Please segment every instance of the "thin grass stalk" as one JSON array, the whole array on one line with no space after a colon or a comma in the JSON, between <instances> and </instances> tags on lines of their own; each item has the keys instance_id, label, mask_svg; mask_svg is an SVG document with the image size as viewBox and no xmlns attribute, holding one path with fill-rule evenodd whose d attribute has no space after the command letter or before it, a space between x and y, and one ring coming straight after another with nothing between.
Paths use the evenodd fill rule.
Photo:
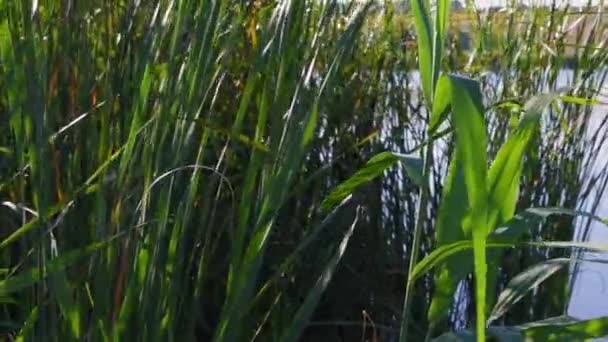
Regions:
<instances>
[{"instance_id":1,"label":"thin grass stalk","mask_svg":"<svg viewBox=\"0 0 608 342\"><path fill-rule=\"evenodd\" d=\"M416 223L414 230L413 240L411 246L410 256L408 270L408 276L413 273L413 271L418 261L421 239L423 228L426 222L426 217L429 193L428 185L421 188L421 194L418 203ZM406 287L403 308L399 342L404 342L407 340L408 330L411 310L410 307L412 297L415 290L415 282L411 282L408 280ZM428 180L431 174L433 162L433 154L434 144L430 141L427 145L424 157L423 179Z\"/></svg>"},{"instance_id":2,"label":"thin grass stalk","mask_svg":"<svg viewBox=\"0 0 608 342\"><path fill-rule=\"evenodd\" d=\"M429 113L432 112L433 100L436 86L441 68L447 23L449 16L449 4L446 0L438 1L435 15L430 15L430 2L422 0L413 0L412 8L416 24L416 30L420 38L418 43L419 69L424 95ZM426 147L424 158L422 175L424 182L417 208L417 215L411 247L408 269L408 278L418 261L422 232L427 219L429 188L428 183L432 172L434 144L430 133L428 135L429 142ZM402 316L399 341L405 342L407 338L411 311L410 307L416 283L407 280L402 310ZM430 123L430 115L428 115L427 123Z\"/></svg>"}]
</instances>

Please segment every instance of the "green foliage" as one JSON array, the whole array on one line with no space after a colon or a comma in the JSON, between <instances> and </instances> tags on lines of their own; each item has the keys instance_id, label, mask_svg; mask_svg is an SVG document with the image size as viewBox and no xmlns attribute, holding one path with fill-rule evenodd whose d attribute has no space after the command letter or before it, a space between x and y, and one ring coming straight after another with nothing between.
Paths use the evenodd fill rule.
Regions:
<instances>
[{"instance_id":1,"label":"green foliage","mask_svg":"<svg viewBox=\"0 0 608 342\"><path fill-rule=\"evenodd\" d=\"M401 160L404 168L411 179L419 186L424 186L422 175L422 163L420 159L415 157L388 152L383 152L373 157L359 170L350 178L341 184L331 193L327 197L322 203L322 207L326 209L332 208L341 202L360 186L369 182L381 175L387 168L391 167Z\"/></svg>"},{"instance_id":2,"label":"green foliage","mask_svg":"<svg viewBox=\"0 0 608 342\"><path fill-rule=\"evenodd\" d=\"M585 340L603 337L608 335L608 317L602 317L598 318L585 320L577 320L573 319L561 320L549 319L538 322L529 323L522 326L523 334L527 339L531 339L535 341L562 341Z\"/></svg>"},{"instance_id":3,"label":"green foliage","mask_svg":"<svg viewBox=\"0 0 608 342\"><path fill-rule=\"evenodd\" d=\"M547 341L582 341L607 336L608 332L606 325L607 318L605 317L587 320L577 320L570 317L566 317L560 316L512 327L500 327L492 326L488 328L488 334L492 336L496 341L503 342ZM459 342L476 341L475 335L468 331L456 333L447 333L433 340L435 342Z\"/></svg>"},{"instance_id":4,"label":"green foliage","mask_svg":"<svg viewBox=\"0 0 608 342\"><path fill-rule=\"evenodd\" d=\"M487 263L486 258L486 247L488 211L487 190L486 134L486 126L483 120L482 100L478 84L471 80L453 76L443 76L449 78L449 93L442 96L450 96L456 137L456 158L462 161L462 172L466 189L469 206L462 224L470 227L474 250L474 270L476 282L476 289L477 335L479 339L485 340L484 326L485 316ZM455 213L457 217L463 214Z\"/></svg>"},{"instance_id":5,"label":"green foliage","mask_svg":"<svg viewBox=\"0 0 608 342\"><path fill-rule=\"evenodd\" d=\"M519 187L524 155L540 124L541 113L560 96L554 93L533 96L523 107L523 115L519 124L500 148L487 174L487 185L488 193L479 193L478 189L486 189L485 178L485 126L484 122L475 124L475 119L484 117L480 108L481 96L474 88L479 86L471 81L457 83L451 77L442 77L437 88L442 91L437 93L439 109L433 111L429 128L433 130L445 119L445 113L449 110L453 111L456 139L456 144L452 159L436 229L437 242L439 246L465 238L477 239L479 246L483 246L487 234L493 233L496 228L512 219L515 211L519 193ZM464 254L447 261L440 269L436 278L437 287L429 312L429 320L433 323L445 318L458 283L470 272L470 265ZM492 266L487 277L491 289L495 288L497 273L497 265L502 254L494 251L489 253L488 262ZM471 197L479 196L478 202L488 203L488 207L477 211L487 210L482 219L473 222L475 211ZM475 280L486 279L485 271L486 255L478 254L473 258L483 260L481 269L476 261L475 272ZM469 156L482 157L476 164L478 168L467 167L466 156L462 151L469 151ZM477 284L478 295L476 303L486 303L485 284ZM485 322L485 317L479 311L486 311L486 305L478 307L477 322ZM478 105L469 105L451 102L455 100L467 100ZM466 90L464 93L450 94L450 89ZM518 237L525 233L525 229L514 236ZM491 295L488 299L490 307L493 301ZM466 190L459 184L467 184ZM477 226L480 231L475 238ZM458 121L459 108L461 113Z\"/></svg>"},{"instance_id":6,"label":"green foliage","mask_svg":"<svg viewBox=\"0 0 608 342\"><path fill-rule=\"evenodd\" d=\"M563 10L508 10L494 16L478 12L450 14L450 1L413 0L411 13L400 13L387 1L277 1L207 0L68 2L62 1L0 1L0 120L0 254L0 326L9 330L6 339L21 341L275 341L360 340L394 340L400 331L402 341L429 339L456 327L449 311L476 303L476 318L463 314L461 325L477 324L476 332L462 333L470 338L484 335L485 316L492 307L497 287L517 288L517 297L499 296L494 317L509 309L501 322L512 327L487 327L488 336L528 336L551 339L604 335L606 320L521 325L553 315L567 299L546 292L566 282L545 259L570 260L569 249L607 251L606 245L573 240L573 218L606 222L592 213L570 210L588 193L579 176L602 144L602 135L582 140L590 122L590 105L603 105L595 96L608 72L594 70L608 60L605 50L593 48L603 40L603 16L595 18L589 35ZM472 49L462 47L456 22L467 19ZM558 87L558 71L573 65L568 88ZM453 299L458 285L476 290L475 298ZM528 271L500 267L507 252ZM536 288L542 304L528 305L528 289ZM435 269L435 281L417 281ZM418 38L410 38L412 25Z\"/></svg>"}]
</instances>

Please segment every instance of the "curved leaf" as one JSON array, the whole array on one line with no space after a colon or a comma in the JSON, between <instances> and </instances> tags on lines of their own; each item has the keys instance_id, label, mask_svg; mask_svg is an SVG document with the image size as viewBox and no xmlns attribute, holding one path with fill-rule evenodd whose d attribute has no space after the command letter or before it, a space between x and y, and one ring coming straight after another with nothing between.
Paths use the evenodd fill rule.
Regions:
<instances>
[{"instance_id":1,"label":"curved leaf","mask_svg":"<svg viewBox=\"0 0 608 342\"><path fill-rule=\"evenodd\" d=\"M408 282L413 282L450 257L473 249L474 243L470 240L462 240L445 245L435 249L418 263L408 278ZM577 248L600 252L604 252L608 253L608 244L570 241L556 241L540 242L526 241L520 242L510 241L488 240L485 248L494 249L520 247L525 247L529 246L547 248Z\"/></svg>"},{"instance_id":2,"label":"curved leaf","mask_svg":"<svg viewBox=\"0 0 608 342\"><path fill-rule=\"evenodd\" d=\"M583 341L608 336L608 317L601 317L593 319L563 323L553 323L552 321L543 323L543 321L522 326L522 333L528 340L537 341Z\"/></svg>"},{"instance_id":3,"label":"curved leaf","mask_svg":"<svg viewBox=\"0 0 608 342\"><path fill-rule=\"evenodd\" d=\"M556 207L532 207L534 208L529 208L516 215L507 222L495 230L490 236L492 238L513 241L530 231L533 226L538 224L547 218L554 215L564 215L585 217L596 221L608 226L608 220L588 212L578 210Z\"/></svg>"},{"instance_id":4,"label":"curved leaf","mask_svg":"<svg viewBox=\"0 0 608 342\"><path fill-rule=\"evenodd\" d=\"M492 336L496 341L503 342L551 341L585 341L596 338L608 336L608 317L604 317L581 321L571 317L565 316L560 316L544 320L511 327L491 326L487 329L488 335ZM477 341L474 334L471 330L467 330L454 333L446 333L432 340L434 342L472 342Z\"/></svg>"},{"instance_id":5,"label":"curved leaf","mask_svg":"<svg viewBox=\"0 0 608 342\"><path fill-rule=\"evenodd\" d=\"M524 104L524 115L518 127L512 132L507 140L500 148L488 174L489 197L488 222L488 234L492 233L497 227L512 219L515 213L519 192L521 174L524 156L540 126L540 118L550 103L557 99L558 95L554 93L536 95ZM498 264L502 256L502 251L491 251L488 256L488 264L494 265L488 270L488 288L495 289L498 277ZM492 306L494 299L494 292L490 291L488 298L488 305Z\"/></svg>"},{"instance_id":6,"label":"curved leaf","mask_svg":"<svg viewBox=\"0 0 608 342\"><path fill-rule=\"evenodd\" d=\"M371 158L363 168L359 170L351 177L342 183L331 193L327 197L322 203L322 207L327 210L332 208L340 203L362 185L371 181L382 174L387 169L391 167L401 160L409 177L418 185L424 185L422 174L422 162L419 158L407 155L399 154L391 152L383 152Z\"/></svg>"},{"instance_id":7,"label":"curved leaf","mask_svg":"<svg viewBox=\"0 0 608 342\"><path fill-rule=\"evenodd\" d=\"M570 263L570 259L566 258L557 258L540 262L528 268L517 275L507 284L506 288L502 291L494 308L488 319L488 323L499 318L507 312L509 308L520 300L531 290L535 288L546 279Z\"/></svg>"},{"instance_id":8,"label":"curved leaf","mask_svg":"<svg viewBox=\"0 0 608 342\"><path fill-rule=\"evenodd\" d=\"M408 282L416 281L419 278L441 263L446 261L449 257L471 250L474 246L473 241L469 240L463 240L455 242L437 248L419 262L411 273L408 278ZM507 248L516 247L519 245L514 242L487 241L485 248Z\"/></svg>"}]
</instances>

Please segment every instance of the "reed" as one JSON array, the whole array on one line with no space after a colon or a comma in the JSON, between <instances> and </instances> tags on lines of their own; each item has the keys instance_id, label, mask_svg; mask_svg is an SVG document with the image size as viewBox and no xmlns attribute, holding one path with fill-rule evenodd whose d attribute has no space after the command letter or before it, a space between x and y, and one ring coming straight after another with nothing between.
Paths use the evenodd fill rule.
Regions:
<instances>
[{"instance_id":1,"label":"reed","mask_svg":"<svg viewBox=\"0 0 608 342\"><path fill-rule=\"evenodd\" d=\"M598 108L607 74L606 19L602 7L574 13L570 8L478 10L449 14L450 3L439 0L436 12L425 0L412 2L412 12L399 12L398 3L295 0L36 1L0 1L0 118L0 223L0 329L10 341L132 341L355 340L363 336L371 340L423 340L474 325L477 336L504 333L535 338L606 335L606 321L547 321L533 328L524 324L563 314L571 286L563 260L578 260L578 249L606 250L575 235L574 225L597 219L577 209L592 191L603 192L608 176L593 166L604 143L606 119L589 132L593 108ZM501 294L504 288L517 289L515 298ZM541 272L552 276L538 281ZM534 298L527 290L538 287Z\"/></svg>"}]
</instances>

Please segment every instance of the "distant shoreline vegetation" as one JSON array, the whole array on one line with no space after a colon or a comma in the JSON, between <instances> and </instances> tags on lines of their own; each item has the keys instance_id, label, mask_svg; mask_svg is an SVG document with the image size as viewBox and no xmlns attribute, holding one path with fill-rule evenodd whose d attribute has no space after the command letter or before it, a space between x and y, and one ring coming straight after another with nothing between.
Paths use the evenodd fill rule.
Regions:
<instances>
[{"instance_id":1,"label":"distant shoreline vegetation","mask_svg":"<svg viewBox=\"0 0 608 342\"><path fill-rule=\"evenodd\" d=\"M504 50L509 47L512 36L516 33L524 36L528 41L540 43L541 48L546 52L560 59L559 63L562 68L573 69L585 62L576 56L586 50L595 50L606 49L605 44L608 33L603 34L595 24L599 15L604 20L608 19L608 14L597 6L563 6L557 7L520 5L516 7L492 7L478 8L466 7L459 1L453 1L447 35L448 50L452 51L452 65L463 67L470 63L472 52L476 59L481 59L479 64L499 67L495 62L504 55ZM414 19L407 5L388 4L377 8L372 17L373 23L363 28L372 32L385 31L386 20L384 18L387 13L392 16L390 32L400 41L403 49L416 50L417 39L414 27ZM525 64L540 64L543 59L543 54L532 54L518 59ZM545 25L553 27L550 33ZM560 54L555 51L563 48Z\"/></svg>"}]
</instances>

